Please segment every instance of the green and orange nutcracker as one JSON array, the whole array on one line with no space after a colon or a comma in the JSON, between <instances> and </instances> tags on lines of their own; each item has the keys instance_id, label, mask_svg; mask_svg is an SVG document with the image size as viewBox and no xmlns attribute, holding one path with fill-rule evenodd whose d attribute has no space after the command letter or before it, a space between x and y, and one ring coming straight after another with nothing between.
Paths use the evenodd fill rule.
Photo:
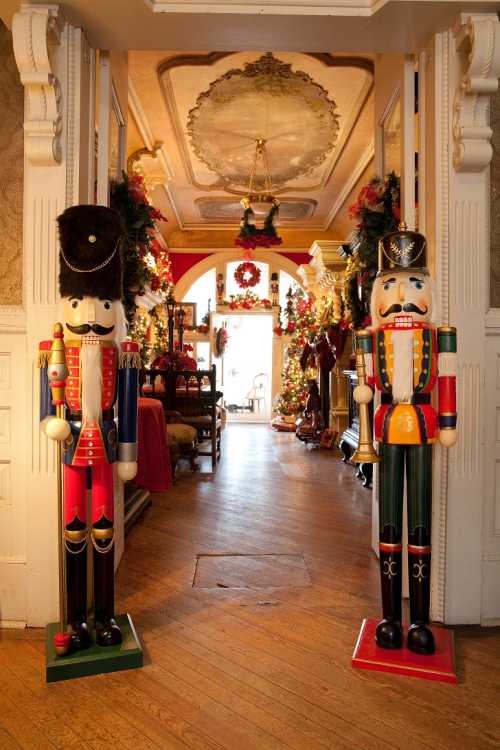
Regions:
<instances>
[{"instance_id":1,"label":"green and orange nutcracker","mask_svg":"<svg viewBox=\"0 0 500 750\"><path fill-rule=\"evenodd\" d=\"M407 635L407 647L417 654L432 654L435 650L434 636L429 626L431 554L432 484L432 447L438 441L448 449L456 443L456 329L449 326L436 327L436 310L434 288L427 266L425 236L409 230L402 224L397 231L383 237L379 244L379 270L373 286L371 301L371 328L356 333L356 349L364 352L367 382L354 390L354 398L360 405L372 401L374 388L381 392L381 402L374 416L375 437L379 445L380 468L379 483L379 546L383 617L376 630L377 644L384 648L400 648L403 642L402 623L402 536L404 479L406 474L408 506L408 559L410 606L410 625ZM438 408L432 402L435 393Z\"/></svg>"}]
</instances>

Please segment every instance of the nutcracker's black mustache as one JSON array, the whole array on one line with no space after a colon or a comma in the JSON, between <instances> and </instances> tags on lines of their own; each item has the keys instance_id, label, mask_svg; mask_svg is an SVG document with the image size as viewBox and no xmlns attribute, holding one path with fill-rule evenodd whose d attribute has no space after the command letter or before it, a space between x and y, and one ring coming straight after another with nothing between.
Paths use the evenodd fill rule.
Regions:
<instances>
[{"instance_id":1,"label":"nutcracker's black mustache","mask_svg":"<svg viewBox=\"0 0 500 750\"><path fill-rule=\"evenodd\" d=\"M399 304L394 304L389 307L384 313L380 312L380 316L384 318L393 313L402 312L414 312L418 314L423 315L427 313L428 309L427 307L424 309L419 308L418 306L412 303L406 303L403 307Z\"/></svg>"},{"instance_id":2,"label":"nutcracker's black mustache","mask_svg":"<svg viewBox=\"0 0 500 750\"><path fill-rule=\"evenodd\" d=\"M114 325L110 327L105 327L98 324L84 324L76 326L73 326L67 323L66 322L66 326L69 331L75 334L82 335L86 335L92 331L98 335L103 336L112 332L114 328Z\"/></svg>"}]
</instances>

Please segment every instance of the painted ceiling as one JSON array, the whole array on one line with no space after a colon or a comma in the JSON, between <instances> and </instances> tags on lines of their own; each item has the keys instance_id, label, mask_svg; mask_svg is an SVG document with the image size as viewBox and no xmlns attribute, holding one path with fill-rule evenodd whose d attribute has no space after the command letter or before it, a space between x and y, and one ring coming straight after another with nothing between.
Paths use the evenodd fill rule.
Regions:
<instances>
[{"instance_id":1,"label":"painted ceiling","mask_svg":"<svg viewBox=\"0 0 500 750\"><path fill-rule=\"evenodd\" d=\"M173 54L153 52L130 52L129 69L135 103L131 134L142 129L144 120L161 145L159 151L166 169L165 188L168 205L179 229L186 231L219 229L237 225L241 216L240 197L246 193L254 156L256 139L264 138L273 188L281 203L280 224L285 227L327 232L336 214L373 157L373 63L369 58L282 52L267 53L261 52ZM261 188L263 172L260 166L256 176Z\"/></svg>"}]
</instances>

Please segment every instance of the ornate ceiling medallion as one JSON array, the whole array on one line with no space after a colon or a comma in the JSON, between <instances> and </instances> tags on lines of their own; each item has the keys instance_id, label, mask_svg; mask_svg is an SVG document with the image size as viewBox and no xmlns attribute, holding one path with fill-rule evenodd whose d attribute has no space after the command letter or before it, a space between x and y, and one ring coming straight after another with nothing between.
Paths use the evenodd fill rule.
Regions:
<instances>
[{"instance_id":1,"label":"ornate ceiling medallion","mask_svg":"<svg viewBox=\"0 0 500 750\"><path fill-rule=\"evenodd\" d=\"M256 141L264 139L274 188L279 188L301 176L308 175L323 162L334 146L339 128L336 105L328 96L328 92L303 71L292 71L292 67L267 53L254 62L245 64L244 68L230 70L212 83L208 90L199 95L195 106L189 113L187 128L193 149L199 159L222 180L227 190L238 192L245 191L254 159ZM254 186L255 192L264 192L266 188L266 171L260 168L255 175Z\"/></svg>"}]
</instances>

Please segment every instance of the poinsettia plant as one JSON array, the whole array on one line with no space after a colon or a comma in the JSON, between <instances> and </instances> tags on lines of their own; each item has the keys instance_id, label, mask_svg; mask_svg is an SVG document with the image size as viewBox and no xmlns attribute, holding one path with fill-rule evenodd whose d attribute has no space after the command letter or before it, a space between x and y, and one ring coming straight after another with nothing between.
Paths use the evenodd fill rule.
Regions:
<instances>
[{"instance_id":1,"label":"poinsettia plant","mask_svg":"<svg viewBox=\"0 0 500 750\"><path fill-rule=\"evenodd\" d=\"M377 271L377 252L379 239L386 234L396 230L401 219L400 196L400 178L392 171L384 180L374 177L360 192L356 201L349 209L349 216L356 224L350 240L350 254L347 259L342 296L346 316L352 328L360 328L367 314L369 298L373 281Z\"/></svg>"},{"instance_id":2,"label":"poinsettia plant","mask_svg":"<svg viewBox=\"0 0 500 750\"><path fill-rule=\"evenodd\" d=\"M356 201L349 209L349 218L355 222L355 229L351 241L351 247L357 254L365 267L377 268L377 249L378 241L383 235L396 230L401 217L400 198L400 178L392 171L384 180L374 177L360 192Z\"/></svg>"},{"instance_id":3,"label":"poinsettia plant","mask_svg":"<svg viewBox=\"0 0 500 750\"><path fill-rule=\"evenodd\" d=\"M171 352L165 352L156 358L151 365L152 369L179 370L189 370L193 371L197 370L197 363L188 353L179 350L175 350Z\"/></svg>"}]
</instances>

